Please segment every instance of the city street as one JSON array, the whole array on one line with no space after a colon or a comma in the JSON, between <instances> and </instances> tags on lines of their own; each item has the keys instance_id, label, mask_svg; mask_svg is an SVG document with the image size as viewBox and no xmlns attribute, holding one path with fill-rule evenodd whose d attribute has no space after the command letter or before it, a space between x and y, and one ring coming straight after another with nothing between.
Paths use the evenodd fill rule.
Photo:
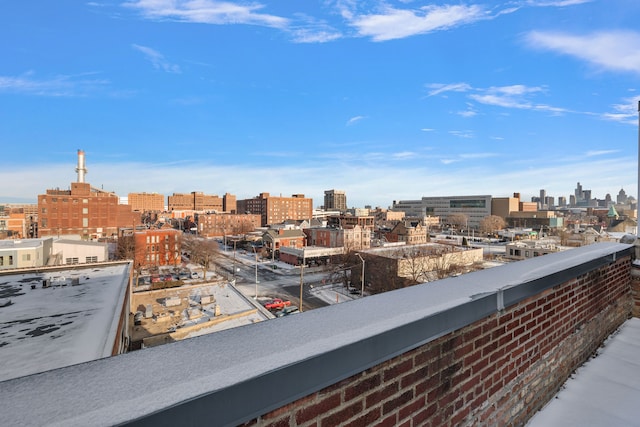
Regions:
<instances>
[{"instance_id":1,"label":"city street","mask_svg":"<svg viewBox=\"0 0 640 427\"><path fill-rule=\"evenodd\" d=\"M229 247L226 251L221 250L220 255L215 262L218 273L226 277L230 280L235 280L236 288L246 296L251 298L258 297L258 299L280 298L290 300L292 304L300 307L300 268L276 261L260 261L256 263L255 255L244 250L235 250ZM306 268L304 272L303 281L303 299L302 312L325 306L329 304L326 300L318 297L313 291L315 287L321 287L329 272L319 270L315 268L311 269Z\"/></svg>"}]
</instances>

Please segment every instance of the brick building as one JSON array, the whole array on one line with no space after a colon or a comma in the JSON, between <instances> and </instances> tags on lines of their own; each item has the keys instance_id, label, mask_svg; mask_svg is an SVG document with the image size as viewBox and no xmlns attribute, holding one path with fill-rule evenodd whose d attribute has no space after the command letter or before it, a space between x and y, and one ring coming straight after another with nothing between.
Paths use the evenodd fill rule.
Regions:
<instances>
[{"instance_id":1,"label":"brick building","mask_svg":"<svg viewBox=\"0 0 640 427\"><path fill-rule=\"evenodd\" d=\"M307 236L307 246L317 246L331 248L335 248L340 247L346 250L361 250L370 248L371 244L371 230L357 226L347 229L342 229L327 227L317 227L304 229L304 232Z\"/></svg>"},{"instance_id":2,"label":"brick building","mask_svg":"<svg viewBox=\"0 0 640 427\"><path fill-rule=\"evenodd\" d=\"M148 193L145 192L141 193L128 193L128 204L133 211L150 212L160 212L164 211L165 207L164 202L164 195L156 193Z\"/></svg>"},{"instance_id":3,"label":"brick building","mask_svg":"<svg viewBox=\"0 0 640 427\"><path fill-rule=\"evenodd\" d=\"M346 215L330 216L327 219L328 225L341 228L351 228L357 226L368 229L373 230L375 225L375 216L369 215L359 215L359 216L347 214Z\"/></svg>"},{"instance_id":4,"label":"brick building","mask_svg":"<svg viewBox=\"0 0 640 427\"><path fill-rule=\"evenodd\" d=\"M240 200L238 202L238 212L256 214L261 215L261 226L267 226L282 223L287 220L311 220L313 213L313 202L311 198L305 198L303 194L295 194L290 197L278 197L272 196L268 193L261 193L256 198Z\"/></svg>"},{"instance_id":5,"label":"brick building","mask_svg":"<svg viewBox=\"0 0 640 427\"><path fill-rule=\"evenodd\" d=\"M236 196L227 193L222 197L215 195L209 195L199 192L194 192L188 193L175 193L168 197L168 202L167 206L169 211L178 210L191 210L201 212L209 211L222 212L232 212L236 210Z\"/></svg>"},{"instance_id":6,"label":"brick building","mask_svg":"<svg viewBox=\"0 0 640 427\"><path fill-rule=\"evenodd\" d=\"M256 228L260 227L261 221L261 216L256 214L213 213L215 214L199 214L197 217L198 234L209 237L218 237L243 234L253 232Z\"/></svg>"},{"instance_id":7,"label":"brick building","mask_svg":"<svg viewBox=\"0 0 640 427\"><path fill-rule=\"evenodd\" d=\"M181 262L181 249L180 236L183 234L178 230L168 228L160 229L133 230L129 228L121 230L121 234L118 243L120 245L119 250L121 257L129 259L134 259L134 266L137 268L144 267L165 266L176 265Z\"/></svg>"},{"instance_id":8,"label":"brick building","mask_svg":"<svg viewBox=\"0 0 640 427\"><path fill-rule=\"evenodd\" d=\"M77 182L72 182L69 190L50 189L44 194L38 195L38 237L69 235L77 235L86 240L107 237L117 236L119 227L130 227L140 223L140 213L132 211L130 205L119 204L119 197L114 193L95 188L85 181L84 177L87 172L84 161L84 151L78 149L78 165L76 169L78 176Z\"/></svg>"},{"instance_id":9,"label":"brick building","mask_svg":"<svg viewBox=\"0 0 640 427\"><path fill-rule=\"evenodd\" d=\"M410 221L401 221L393 227L393 228L390 232L383 234L388 242L403 242L409 245L422 244L427 243L427 228L417 221L414 222Z\"/></svg>"},{"instance_id":10,"label":"brick building","mask_svg":"<svg viewBox=\"0 0 640 427\"><path fill-rule=\"evenodd\" d=\"M140 223L140 212L132 212L130 205L119 205L119 198L116 194L93 188L88 183L76 182L71 184L71 190L47 190L46 194L38 195L38 237L66 235L78 235L85 239L117 236L118 228Z\"/></svg>"}]
</instances>

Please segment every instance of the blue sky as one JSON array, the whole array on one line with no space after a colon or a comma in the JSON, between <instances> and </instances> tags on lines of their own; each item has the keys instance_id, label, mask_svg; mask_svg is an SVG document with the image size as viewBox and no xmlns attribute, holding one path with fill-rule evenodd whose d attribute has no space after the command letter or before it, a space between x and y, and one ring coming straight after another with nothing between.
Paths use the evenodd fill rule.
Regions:
<instances>
[{"instance_id":1,"label":"blue sky","mask_svg":"<svg viewBox=\"0 0 640 427\"><path fill-rule=\"evenodd\" d=\"M640 4L637 0L389 1L324 0L320 1L217 1L211 0L45 1L21 0L0 3L0 186L0 201L33 201L48 188L66 188L75 180L76 150L86 151L88 183L123 195L132 192L235 194L240 198L254 197L261 192L287 195L303 193L321 205L324 189L345 189L349 206L390 206L393 200L418 199L423 196L489 194L498 197L520 192L527 201L544 187L551 196L569 196L579 181L599 199L625 188L626 194L637 195L638 101L640 97Z\"/></svg>"}]
</instances>

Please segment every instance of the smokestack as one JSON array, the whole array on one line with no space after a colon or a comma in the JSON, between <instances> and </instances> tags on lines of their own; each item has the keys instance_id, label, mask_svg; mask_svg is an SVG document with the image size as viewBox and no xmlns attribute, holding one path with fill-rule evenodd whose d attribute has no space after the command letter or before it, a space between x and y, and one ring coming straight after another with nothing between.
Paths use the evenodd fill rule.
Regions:
<instances>
[{"instance_id":1,"label":"smokestack","mask_svg":"<svg viewBox=\"0 0 640 427\"><path fill-rule=\"evenodd\" d=\"M77 153L78 157L78 163L76 169L75 169L78 175L77 180L77 182L82 183L86 182L85 181L85 175L87 172L87 170L85 166L85 154L83 150L78 149Z\"/></svg>"}]
</instances>

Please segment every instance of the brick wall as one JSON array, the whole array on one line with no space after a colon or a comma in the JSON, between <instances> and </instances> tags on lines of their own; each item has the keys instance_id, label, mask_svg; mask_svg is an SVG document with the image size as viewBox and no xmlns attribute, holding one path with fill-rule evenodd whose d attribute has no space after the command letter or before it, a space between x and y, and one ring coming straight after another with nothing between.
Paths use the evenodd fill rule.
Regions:
<instances>
[{"instance_id":1,"label":"brick wall","mask_svg":"<svg viewBox=\"0 0 640 427\"><path fill-rule=\"evenodd\" d=\"M522 425L551 398L573 370L588 358L606 337L628 318L632 309L630 256L618 260L526 299L506 309L439 338L253 420L246 425L277 426L359 426Z\"/></svg>"}]
</instances>

